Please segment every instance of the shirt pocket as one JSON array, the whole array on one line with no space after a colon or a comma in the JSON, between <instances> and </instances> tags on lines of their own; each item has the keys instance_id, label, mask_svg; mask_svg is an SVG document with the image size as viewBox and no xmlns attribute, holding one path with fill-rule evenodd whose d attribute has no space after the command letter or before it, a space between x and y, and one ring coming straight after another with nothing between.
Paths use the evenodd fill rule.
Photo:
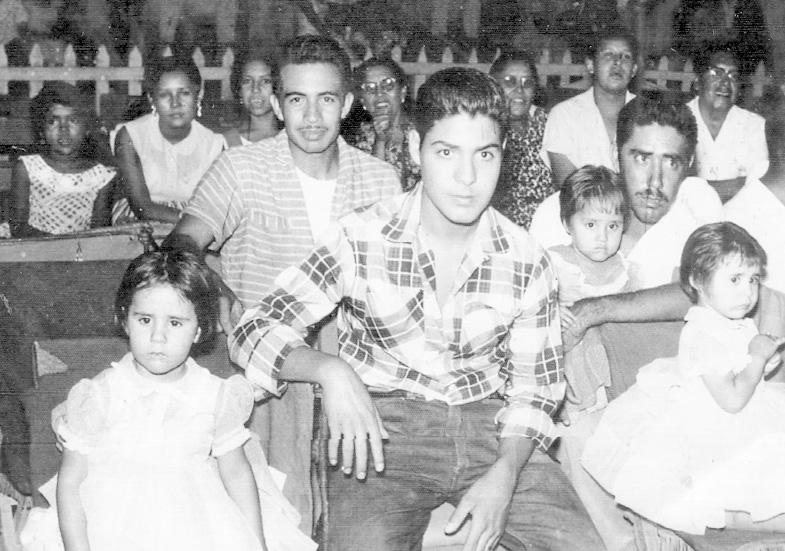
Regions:
<instances>
[{"instance_id":1,"label":"shirt pocket","mask_svg":"<svg viewBox=\"0 0 785 551\"><path fill-rule=\"evenodd\" d=\"M263 228L266 233L274 235L286 235L290 233L290 228L287 219L279 214L266 212L264 210L256 208L250 208L250 218L255 226Z\"/></svg>"},{"instance_id":2,"label":"shirt pocket","mask_svg":"<svg viewBox=\"0 0 785 551\"><path fill-rule=\"evenodd\" d=\"M460 323L461 349L466 350L471 350L473 354L482 355L488 353L505 339L516 317L515 312L514 300L512 296L507 297L484 295L472 299L466 302L460 318L456 319L456 323Z\"/></svg>"},{"instance_id":3,"label":"shirt pocket","mask_svg":"<svg viewBox=\"0 0 785 551\"><path fill-rule=\"evenodd\" d=\"M391 347L401 342L421 335L422 331L420 327L423 319L423 289L395 287L384 283L369 282L366 287L365 300L366 306L363 324L373 340L386 348Z\"/></svg>"}]
</instances>

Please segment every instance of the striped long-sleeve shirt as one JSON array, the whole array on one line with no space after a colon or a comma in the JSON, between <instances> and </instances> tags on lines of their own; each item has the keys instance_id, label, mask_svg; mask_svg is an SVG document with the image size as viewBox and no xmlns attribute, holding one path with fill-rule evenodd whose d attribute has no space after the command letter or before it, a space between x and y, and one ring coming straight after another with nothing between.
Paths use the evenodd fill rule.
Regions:
<instances>
[{"instance_id":1,"label":"striped long-sleeve shirt","mask_svg":"<svg viewBox=\"0 0 785 551\"><path fill-rule=\"evenodd\" d=\"M291 350L304 346L308 327L324 318L338 305L339 356L352 366L370 389L384 391L400 389L455 405L475 401L499 391L506 400L497 417L500 437L525 436L546 450L554 438L553 416L565 392L561 360L561 340L554 275L545 252L523 230L490 208L485 212L458 271L451 294L441 307L437 304L434 253L425 243L419 230L421 187L343 218L300 265L289 269L276 278L275 287L256 308L247 312L229 339L230 355L258 390L279 395L287 386L278 373Z\"/></svg>"},{"instance_id":2,"label":"striped long-sleeve shirt","mask_svg":"<svg viewBox=\"0 0 785 551\"><path fill-rule=\"evenodd\" d=\"M226 150L216 161L203 177L184 213L195 216L208 225L221 250L222 278L246 307L254 305L269 291L275 277L287 267L298 264L314 244L302 190L289 147L286 131L282 130L277 136L247 146ZM388 164L346 144L342 138L338 138L339 162L338 177L332 204L327 206L333 221L357 208L363 207L400 192L400 182L393 168Z\"/></svg>"}]
</instances>

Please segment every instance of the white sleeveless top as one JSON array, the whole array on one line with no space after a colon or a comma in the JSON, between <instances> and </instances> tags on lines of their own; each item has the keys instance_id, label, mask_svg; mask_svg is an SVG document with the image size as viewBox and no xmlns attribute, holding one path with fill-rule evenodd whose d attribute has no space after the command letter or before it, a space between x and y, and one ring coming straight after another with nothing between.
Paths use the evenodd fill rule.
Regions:
<instances>
[{"instance_id":1,"label":"white sleeveless top","mask_svg":"<svg viewBox=\"0 0 785 551\"><path fill-rule=\"evenodd\" d=\"M146 184L152 201L157 203L180 202L184 203L188 201L202 176L225 147L224 137L211 131L195 120L191 124L191 130L186 138L175 144L170 143L160 132L157 115L148 114L126 123L121 123L111 132L110 141L114 153L116 135L122 127L126 127L142 166Z\"/></svg>"}]
</instances>

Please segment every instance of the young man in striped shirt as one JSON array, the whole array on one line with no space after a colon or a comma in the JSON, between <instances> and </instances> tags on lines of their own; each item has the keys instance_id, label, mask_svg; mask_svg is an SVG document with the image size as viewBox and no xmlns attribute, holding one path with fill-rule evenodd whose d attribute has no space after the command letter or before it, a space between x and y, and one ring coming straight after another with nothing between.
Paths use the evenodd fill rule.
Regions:
<instances>
[{"instance_id":1,"label":"young man in striped shirt","mask_svg":"<svg viewBox=\"0 0 785 551\"><path fill-rule=\"evenodd\" d=\"M221 275L228 288L224 290L229 302L247 308L255 305L271 290L275 277L286 268L299 262L330 223L353 210L391 196L400 191L400 182L392 166L350 146L339 135L340 123L351 107L353 99L350 62L345 52L332 39L316 36L302 36L287 44L273 74L275 94L270 98L275 112L286 126L277 136L247 146L225 150L203 177L181 219L162 246L202 251L214 242L221 251ZM272 400L256 408L250 428L261 437L270 464L288 475L284 492L302 515L301 528L310 535L312 506L310 491L310 447L313 397L309 385L298 385L282 400Z\"/></svg>"},{"instance_id":2,"label":"young man in striped shirt","mask_svg":"<svg viewBox=\"0 0 785 551\"><path fill-rule=\"evenodd\" d=\"M501 543L507 549L595 550L603 547L589 517L558 465L545 455L556 434L552 418L565 393L555 278L543 250L519 227L488 207L499 173L503 140L504 93L490 77L471 69L449 69L432 75L419 91L415 119L421 142L422 183L411 191L342 218L300 265L286 271L256 309L247 311L229 339L230 355L257 389L279 396L291 380L320 383L329 431L328 460L341 468L328 474L329 526L325 548L331 551L415 549L428 524L431 511L447 500L457 507L444 529L450 534L469 522L466 550L486 551ZM307 331L338 305L338 357L306 347ZM367 475L369 461L378 474Z\"/></svg>"}]
</instances>

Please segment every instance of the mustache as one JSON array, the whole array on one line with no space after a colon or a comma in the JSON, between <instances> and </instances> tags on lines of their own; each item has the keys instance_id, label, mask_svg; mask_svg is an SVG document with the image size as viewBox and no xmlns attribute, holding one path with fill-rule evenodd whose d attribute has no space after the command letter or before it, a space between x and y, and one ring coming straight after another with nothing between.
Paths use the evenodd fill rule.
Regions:
<instances>
[{"instance_id":1,"label":"mustache","mask_svg":"<svg viewBox=\"0 0 785 551\"><path fill-rule=\"evenodd\" d=\"M636 193L636 196L643 198L646 200L653 199L660 201L668 201L671 199L660 190L654 189L648 189L643 191Z\"/></svg>"}]
</instances>

